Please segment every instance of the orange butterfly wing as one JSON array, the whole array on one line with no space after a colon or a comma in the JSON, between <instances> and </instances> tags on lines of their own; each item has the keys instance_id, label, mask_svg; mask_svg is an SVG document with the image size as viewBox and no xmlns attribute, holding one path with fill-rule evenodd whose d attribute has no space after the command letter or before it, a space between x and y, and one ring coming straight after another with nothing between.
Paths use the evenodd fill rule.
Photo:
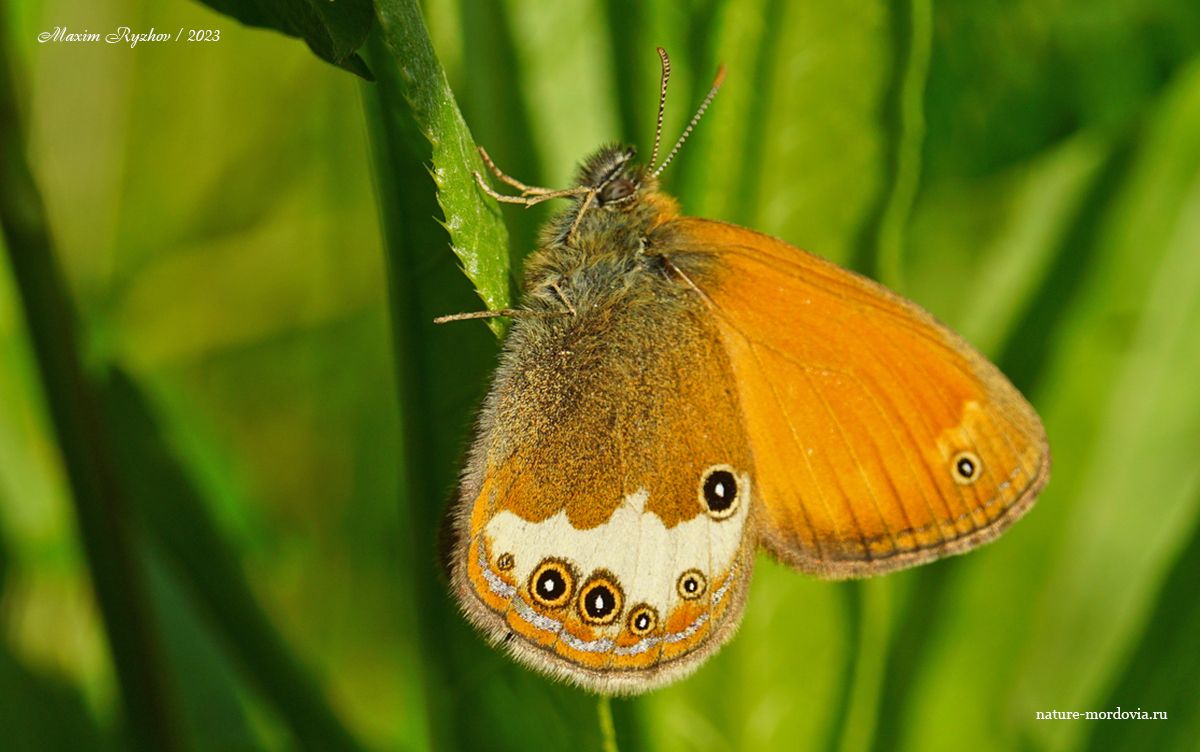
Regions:
<instances>
[{"instance_id":1,"label":"orange butterfly wing","mask_svg":"<svg viewBox=\"0 0 1200 752\"><path fill-rule=\"evenodd\" d=\"M826 577L864 576L906 567L967 550L996 537L1028 509L1048 478L1050 459L1044 429L1032 407L994 365L927 312L876 283L780 241L739 227L702 219L681 218L658 227L649 242L706 301L715 319L736 377L740 405L755 461L759 541L787 564Z\"/></svg>"},{"instance_id":2,"label":"orange butterfly wing","mask_svg":"<svg viewBox=\"0 0 1200 752\"><path fill-rule=\"evenodd\" d=\"M732 635L739 622L754 560L755 538L752 517L751 455L740 425L732 372L704 302L675 280L645 273L633 279L634 293L608 299L595 294L621 288L625 278L613 275L580 291L578 315L515 322L503 359L483 409L477 437L451 521L451 583L470 620L528 665L601 693L634 693L660 686L693 671ZM704 502L709 472L727 470L733 506L713 511ZM588 583L596 583L609 593L604 613L593 613ZM547 571L559 581L542 580Z\"/></svg>"}]
</instances>

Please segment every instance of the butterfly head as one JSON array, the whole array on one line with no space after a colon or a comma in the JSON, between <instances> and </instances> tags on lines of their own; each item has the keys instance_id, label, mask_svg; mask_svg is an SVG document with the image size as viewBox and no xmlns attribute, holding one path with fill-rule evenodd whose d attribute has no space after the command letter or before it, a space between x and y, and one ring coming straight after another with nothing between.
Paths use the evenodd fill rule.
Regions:
<instances>
[{"instance_id":1,"label":"butterfly head","mask_svg":"<svg viewBox=\"0 0 1200 752\"><path fill-rule=\"evenodd\" d=\"M650 158L646 166L633 162L637 151L631 146L613 145L603 147L583 164L576 181L576 187L591 190L591 199L600 206L631 202L645 189L653 190L657 188L657 178L674 158L693 131L722 85L724 78L724 67L719 68L710 90L669 153L655 166L660 150L668 81L670 76L670 62L665 50L661 46L658 50L662 64L662 76L655 139Z\"/></svg>"},{"instance_id":2,"label":"butterfly head","mask_svg":"<svg viewBox=\"0 0 1200 752\"><path fill-rule=\"evenodd\" d=\"M636 149L630 146L610 145L601 148L582 165L576 179L576 186L594 191L592 200L596 206L601 207L628 204L635 201L643 189L655 189L657 182L644 165L636 163Z\"/></svg>"},{"instance_id":3,"label":"butterfly head","mask_svg":"<svg viewBox=\"0 0 1200 752\"><path fill-rule=\"evenodd\" d=\"M506 196L489 187L478 172L475 176L481 189L499 201L530 206L553 199L570 198L574 204L550 222L542 235L541 245L575 249L594 256L597 249L611 249L618 256L627 256L630 249L640 251L645 233L678 213L678 204L658 190L658 176L668 167L699 122L721 86L724 78L724 67L719 68L710 90L670 151L659 161L668 80L670 75L670 62L665 50L658 48L662 64L662 77L655 137L649 160L644 164L635 162L636 150L631 146L611 145L603 147L582 164L574 184L569 189L559 190L529 186L504 174L498 169L484 150L479 150L484 162L501 181L521 191L520 196Z\"/></svg>"},{"instance_id":4,"label":"butterfly head","mask_svg":"<svg viewBox=\"0 0 1200 752\"><path fill-rule=\"evenodd\" d=\"M569 247L580 253L582 258L605 256L627 258L640 254L641 240L656 226L678 214L678 202L659 190L659 181L649 167L638 161L636 148L623 145L607 145L599 149L581 164L571 189L572 203L548 224L542 236L542 245L561 249ZM535 258L526 268L536 271L540 267ZM569 254L558 259L579 260ZM558 275L563 271L557 268L553 274Z\"/></svg>"}]
</instances>

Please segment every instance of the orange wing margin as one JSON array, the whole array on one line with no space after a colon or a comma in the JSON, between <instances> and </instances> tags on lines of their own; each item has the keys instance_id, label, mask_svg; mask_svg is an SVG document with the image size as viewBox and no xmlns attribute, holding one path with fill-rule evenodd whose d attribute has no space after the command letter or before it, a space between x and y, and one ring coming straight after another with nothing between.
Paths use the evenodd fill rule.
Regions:
<instances>
[{"instance_id":1,"label":"orange wing margin","mask_svg":"<svg viewBox=\"0 0 1200 752\"><path fill-rule=\"evenodd\" d=\"M757 516L760 542L782 560L802 570L831 578L864 576L906 567L969 549L996 537L1027 510L1048 479L1050 460L1044 428L1032 407L993 364L924 310L878 284L778 240L739 227L685 217L659 228L650 242L706 300L715 318L737 380L740 405L753 452L760 498Z\"/></svg>"}]
</instances>

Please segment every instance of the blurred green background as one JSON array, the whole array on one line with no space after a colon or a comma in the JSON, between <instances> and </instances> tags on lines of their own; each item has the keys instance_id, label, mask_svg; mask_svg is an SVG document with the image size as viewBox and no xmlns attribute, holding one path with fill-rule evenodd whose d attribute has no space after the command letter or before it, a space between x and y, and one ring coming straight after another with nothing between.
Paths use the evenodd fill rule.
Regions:
<instances>
[{"instance_id":1,"label":"blurred green background","mask_svg":"<svg viewBox=\"0 0 1200 752\"><path fill-rule=\"evenodd\" d=\"M23 310L20 264L0 266L0 748L22 750L165 748L208 750L533 748L620 749L1194 749L1200 726L1200 6L1193 0L1112 0L901 2L429 0L423 8L430 35L472 133L507 171L532 184L565 185L576 162L601 143L622 139L649 149L657 90L656 44L672 52L674 75L665 134L678 134L721 61L729 67L725 88L665 179L688 213L745 224L882 279L954 326L998 362L1044 416L1056 465L1035 510L996 543L970 555L865 583L825 584L761 559L739 635L691 679L637 700L614 701L615 737L603 732L597 699L521 670L463 625L436 574L436 525L498 343L482 323L430 326L431 316L480 308L439 224L427 149L396 92L398 75L377 25L362 53L378 84L322 62L296 39L243 25L196 2L19 0L0 9L18 116L1 122L5 143L26 132L28 161L45 203L50 239L78 320L75 343ZM79 455L57 437L51 416L65 391L38 375L33 333L78 358L102 408L86 425L125 502L106 511L119 525L87 555L67 474ZM55 25L106 33L116 27L220 30L219 42L123 45L37 43ZM1168 711L1169 721L1037 721L1036 711L1114 710ZM516 265L546 212L504 209ZM1 189L21 209L16 151L5 150ZM106 602L144 630L107 636ZM95 569L113 556L130 564L123 580Z\"/></svg>"}]
</instances>

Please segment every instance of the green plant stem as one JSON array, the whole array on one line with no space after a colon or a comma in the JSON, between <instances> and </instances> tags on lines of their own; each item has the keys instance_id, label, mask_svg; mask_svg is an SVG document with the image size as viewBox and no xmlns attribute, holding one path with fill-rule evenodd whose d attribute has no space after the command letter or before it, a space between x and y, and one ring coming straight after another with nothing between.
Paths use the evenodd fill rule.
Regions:
<instances>
[{"instance_id":1,"label":"green plant stem","mask_svg":"<svg viewBox=\"0 0 1200 752\"><path fill-rule=\"evenodd\" d=\"M741 150L742 156L732 220L748 227L757 227L761 193L765 146L767 139L768 109L772 96L769 83L778 64L779 37L784 26L783 18L784 0L766 0L761 23L761 34L755 47L756 57L753 80L755 84L750 93L750 101L745 116L746 127Z\"/></svg>"},{"instance_id":2,"label":"green plant stem","mask_svg":"<svg viewBox=\"0 0 1200 752\"><path fill-rule=\"evenodd\" d=\"M862 648L863 626L863 583L856 581L848 581L837 585L843 607L845 628L845 642L842 665L831 716L827 728L825 749L831 752L839 750L846 735L846 727L849 720L854 696L854 690Z\"/></svg>"},{"instance_id":3,"label":"green plant stem","mask_svg":"<svg viewBox=\"0 0 1200 752\"><path fill-rule=\"evenodd\" d=\"M688 63L694 73L688 98L690 108L697 107L711 86L717 67L715 43L717 39L714 29L720 28L722 18L730 4L727 0L700 0L689 5L685 38ZM716 142L711 129L698 127L689 138L687 158L674 161L670 169L675 172L671 179L676 187L675 193L684 209L700 206L704 193L713 187L705 180L707 157L715 147ZM673 139L665 137L668 150Z\"/></svg>"},{"instance_id":4,"label":"green plant stem","mask_svg":"<svg viewBox=\"0 0 1200 752\"><path fill-rule=\"evenodd\" d=\"M924 98L931 56L932 36L932 0L907 0L908 44L899 93L898 131L894 155L893 181L881 223L878 252L879 278L897 289L904 287L903 258L905 237L920 181L922 150L925 135Z\"/></svg>"},{"instance_id":5,"label":"green plant stem","mask_svg":"<svg viewBox=\"0 0 1200 752\"><path fill-rule=\"evenodd\" d=\"M648 136L654 135L646 130L653 127L654 105L651 92L655 90L651 77L643 75L645 67L641 62L644 57L651 59L652 44L646 38L648 22L647 3L637 0L610 0L604 4L610 54L613 63L621 141L627 144L638 145L649 144ZM649 159L648 151L641 158Z\"/></svg>"},{"instance_id":6,"label":"green plant stem","mask_svg":"<svg viewBox=\"0 0 1200 752\"><path fill-rule=\"evenodd\" d=\"M875 219L867 223L855 267L900 291L904 286L903 264L904 244L921 177L921 163L925 134L924 99L932 51L932 0L895 0L891 3L895 69L884 117L889 133L887 177ZM885 656L873 742L874 750L894 750L903 737L911 688L930 643L930 633L938 619L938 611L946 592L949 571L945 564L930 566L915 575L917 581L896 618Z\"/></svg>"},{"instance_id":7,"label":"green plant stem","mask_svg":"<svg viewBox=\"0 0 1200 752\"><path fill-rule=\"evenodd\" d=\"M436 348L430 305L457 300L452 288L454 278L461 280L445 252L446 235L433 219L440 213L427 167L431 152L402 93L401 76L379 34L371 34L366 50L368 60L377 73L377 85L363 87L383 235L396 385L401 424L403 497L400 502L406 584L411 593L410 622L418 646L413 679L422 688L428 743L432 749L447 750L468 746L462 739L451 701L458 675L448 646L460 621L446 599L432 545L440 527L441 506L434 502L444 497L452 478L444 472L453 466L458 441L457 420L448 420L433 407L434 383L449 391L446 373L451 356L463 373L483 369L464 354L486 351L485 343L471 339L476 335L489 339L480 327L458 324L461 353L455 357Z\"/></svg>"},{"instance_id":8,"label":"green plant stem","mask_svg":"<svg viewBox=\"0 0 1200 752\"><path fill-rule=\"evenodd\" d=\"M597 704L603 752L619 752L610 696L601 694Z\"/></svg>"},{"instance_id":9,"label":"green plant stem","mask_svg":"<svg viewBox=\"0 0 1200 752\"><path fill-rule=\"evenodd\" d=\"M883 122L888 135L884 184L875 210L864 226L864 231L854 267L899 291L904 289L903 266L904 241L920 181L922 152L925 136L924 99L932 51L932 0L894 0L891 4L894 58L893 77L884 107Z\"/></svg>"},{"instance_id":10,"label":"green plant stem","mask_svg":"<svg viewBox=\"0 0 1200 752\"><path fill-rule=\"evenodd\" d=\"M70 485L72 501L98 604L102 615L123 700L125 725L132 745L142 750L176 750L184 747L143 570L139 562L126 501L110 454L111 440L99 406L95 381L81 363L74 313L63 275L57 264L41 198L28 164L6 45L0 44L0 191L0 222L48 407ZM0 38L6 38L5 14L0 14Z\"/></svg>"},{"instance_id":11,"label":"green plant stem","mask_svg":"<svg viewBox=\"0 0 1200 752\"><path fill-rule=\"evenodd\" d=\"M423 365L404 356L421 350L421 314L411 263L406 254L411 252L411 217L404 209L410 203L400 199L402 189L390 179L403 171L420 175L420 161L406 160L408 150L395 139L396 129L376 99L377 92L363 93L368 105L374 167L385 240L388 296L404 459L404 498L410 502L403 505L403 551L418 551L425 535L437 529L437 522L411 501L437 493L419 448L429 443L428 431L417 408L427 390ZM437 576L415 556L403 563L413 592L412 627L416 630L421 659L414 667L415 681L423 690L429 747L454 750L453 727L443 722L444 712L441 701L448 692L442 673L451 669L436 645L440 625L436 611L428 607L438 599L432 588ZM386 88L396 83L385 66L376 65L378 98L387 97ZM378 40L368 41L368 63L373 65L380 55ZM408 161L407 170L399 165Z\"/></svg>"},{"instance_id":12,"label":"green plant stem","mask_svg":"<svg viewBox=\"0 0 1200 752\"><path fill-rule=\"evenodd\" d=\"M902 747L914 687L930 649L935 645L934 634L941 624L945 601L953 576L956 571L952 562L938 562L924 567L914 574L915 582L895 619L885 658L872 749L876 752L889 752Z\"/></svg>"}]
</instances>

